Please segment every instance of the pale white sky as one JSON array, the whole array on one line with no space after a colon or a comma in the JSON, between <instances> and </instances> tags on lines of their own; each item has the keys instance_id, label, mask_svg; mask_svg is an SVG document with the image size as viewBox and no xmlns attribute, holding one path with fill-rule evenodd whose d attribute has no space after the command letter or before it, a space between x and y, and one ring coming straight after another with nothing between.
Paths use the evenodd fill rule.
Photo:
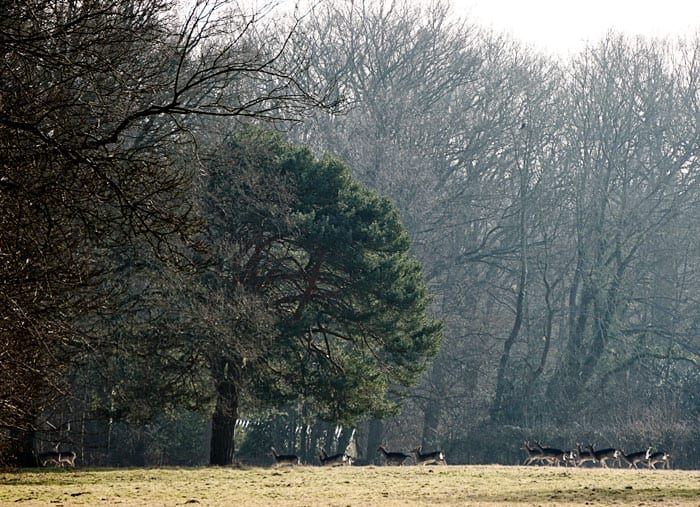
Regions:
<instances>
[{"instance_id":1,"label":"pale white sky","mask_svg":"<svg viewBox=\"0 0 700 507\"><path fill-rule=\"evenodd\" d=\"M586 42L595 42L601 39L610 28L630 35L669 36L673 37L693 33L700 28L700 0L480 0L452 0L455 13L481 25L509 33L522 42L549 53L564 55L583 49Z\"/></svg>"}]
</instances>

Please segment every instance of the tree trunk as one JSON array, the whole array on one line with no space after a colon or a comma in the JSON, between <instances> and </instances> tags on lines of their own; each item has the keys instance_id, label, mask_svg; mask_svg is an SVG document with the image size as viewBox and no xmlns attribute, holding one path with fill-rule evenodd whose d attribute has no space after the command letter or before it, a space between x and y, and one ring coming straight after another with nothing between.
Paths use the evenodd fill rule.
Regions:
<instances>
[{"instance_id":1,"label":"tree trunk","mask_svg":"<svg viewBox=\"0 0 700 507\"><path fill-rule=\"evenodd\" d=\"M508 337L504 344L497 373L497 380L493 404L491 410L491 416L494 421L499 422L503 422L508 420L513 417L513 414L507 412L507 407L511 405L512 399L510 399L512 395L510 381L507 377L508 363L511 351L519 335L523 319L525 292L525 285L527 281L527 267L524 258L521 261L521 270L516 305L516 312L514 322Z\"/></svg>"},{"instance_id":2,"label":"tree trunk","mask_svg":"<svg viewBox=\"0 0 700 507\"><path fill-rule=\"evenodd\" d=\"M383 421L378 419L371 419L368 424L367 442L366 449L366 458L369 463L377 464L377 452L379 445L383 443L382 440L384 428Z\"/></svg>"},{"instance_id":3,"label":"tree trunk","mask_svg":"<svg viewBox=\"0 0 700 507\"><path fill-rule=\"evenodd\" d=\"M228 361L221 361L217 369L217 397L216 406L212 418L212 429L210 453L210 464L221 466L232 465L234 452L234 429L238 414L239 398L238 382L239 378L239 370Z\"/></svg>"},{"instance_id":4,"label":"tree trunk","mask_svg":"<svg viewBox=\"0 0 700 507\"><path fill-rule=\"evenodd\" d=\"M446 389L444 378L445 377L442 365L438 362L433 364L431 375L431 382L436 388L429 399L424 412L423 425L423 429L421 439L421 445L424 451L441 445L439 425L443 407L443 402Z\"/></svg>"},{"instance_id":5,"label":"tree trunk","mask_svg":"<svg viewBox=\"0 0 700 507\"><path fill-rule=\"evenodd\" d=\"M39 465L36 455L36 432L34 423L37 419L32 412L26 411L15 417L14 421L0 432L0 468L7 467L35 467Z\"/></svg>"},{"instance_id":6,"label":"tree trunk","mask_svg":"<svg viewBox=\"0 0 700 507\"><path fill-rule=\"evenodd\" d=\"M21 467L37 467L39 464L35 453L36 437L36 433L32 430L26 431L17 431L17 437L13 440L16 444L15 448L11 452L10 464L15 464Z\"/></svg>"},{"instance_id":7,"label":"tree trunk","mask_svg":"<svg viewBox=\"0 0 700 507\"><path fill-rule=\"evenodd\" d=\"M494 399L491 409L491 418L497 422L505 422L510 420L517 419L517 415L512 413L513 408L519 411L519 407L513 407L512 380L508 378L509 362L512 349L518 339L524 318L526 293L528 281L529 250L528 245L528 220L529 198L528 189L529 179L528 160L526 159L520 167L520 183L519 196L520 204L518 230L519 236L519 275L514 320L510 333L503 346L498 368Z\"/></svg>"}]
</instances>

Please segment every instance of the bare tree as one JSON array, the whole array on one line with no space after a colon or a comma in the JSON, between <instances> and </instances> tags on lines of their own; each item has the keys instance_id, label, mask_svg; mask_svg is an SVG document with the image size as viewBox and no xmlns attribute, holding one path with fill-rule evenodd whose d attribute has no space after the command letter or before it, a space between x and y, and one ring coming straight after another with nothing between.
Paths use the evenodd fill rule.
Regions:
<instances>
[{"instance_id":1,"label":"bare tree","mask_svg":"<svg viewBox=\"0 0 700 507\"><path fill-rule=\"evenodd\" d=\"M7 5L0 16L2 57L0 95L0 202L2 206L0 318L3 340L0 422L3 454L9 461L29 453L32 427L47 398L65 393L65 374L86 340L75 333L76 318L109 305L108 295L94 292L112 268L101 261L113 247L149 248L159 259L183 260L197 226L188 188L195 170L192 154L198 127L187 119L199 115L261 118L271 120L298 118L309 107L323 106L330 90L322 83L310 90L304 74L307 64L301 47L291 52L298 21L272 26L272 12L249 12L229 8L227 2L197 2L179 19L175 3L143 1L55 2L28 0Z\"/></svg>"},{"instance_id":2,"label":"bare tree","mask_svg":"<svg viewBox=\"0 0 700 507\"><path fill-rule=\"evenodd\" d=\"M342 115L317 115L316 121L293 131L297 139L307 142L320 151L332 149L348 161L355 174L372 188L390 197L401 211L403 220L412 238L412 251L425 264L430 285L436 286L426 254L437 247L429 236L420 231L430 226L431 214L435 212L443 176L452 170L446 157L451 135L446 123L452 118L448 109L456 90L473 81L482 59L474 47L478 32L467 23L454 20L446 1L425 6L405 2L360 2L338 1L323 4L315 13L311 38L315 56L312 66L338 75L338 85L348 99ZM373 457L382 435L369 435L367 455ZM439 418L440 410L430 410L431 414ZM380 429L381 425L371 423L370 428Z\"/></svg>"},{"instance_id":3,"label":"bare tree","mask_svg":"<svg viewBox=\"0 0 700 507\"><path fill-rule=\"evenodd\" d=\"M570 401L578 400L604 359L629 347L638 348L623 338L633 327L657 325L637 311L648 303L639 299L640 283L644 283L645 262L660 245L653 242L654 238L668 229L687 206L686 196L694 194L695 180L687 175L695 172L698 134L693 121L683 122L693 114L688 108L688 89L676 83L668 44L640 40L628 41L612 34L597 46L585 51L574 64L571 81L570 126L567 135L567 145L571 150L570 160L572 216L572 269L568 277L568 313L562 361L549 389Z\"/></svg>"}]
</instances>

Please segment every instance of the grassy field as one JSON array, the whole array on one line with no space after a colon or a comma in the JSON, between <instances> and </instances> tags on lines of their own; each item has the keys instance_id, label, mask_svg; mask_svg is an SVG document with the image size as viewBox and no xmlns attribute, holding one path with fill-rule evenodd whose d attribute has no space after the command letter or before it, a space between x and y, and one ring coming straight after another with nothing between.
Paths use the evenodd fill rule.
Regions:
<instances>
[{"instance_id":1,"label":"grassy field","mask_svg":"<svg viewBox=\"0 0 700 507\"><path fill-rule=\"evenodd\" d=\"M324 506L487 505L537 505L700 506L700 471L660 470L632 470L585 468L493 466L389 467L349 467L337 468L303 467L280 469L193 468L135 469L57 469L0 473L0 505L53 506L89 505L156 506L196 505L213 506Z\"/></svg>"}]
</instances>

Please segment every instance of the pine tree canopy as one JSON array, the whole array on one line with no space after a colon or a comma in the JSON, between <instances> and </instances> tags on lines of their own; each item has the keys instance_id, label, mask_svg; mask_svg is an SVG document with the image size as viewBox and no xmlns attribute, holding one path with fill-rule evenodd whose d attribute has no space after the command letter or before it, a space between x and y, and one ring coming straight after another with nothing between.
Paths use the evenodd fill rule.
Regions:
<instances>
[{"instance_id":1,"label":"pine tree canopy","mask_svg":"<svg viewBox=\"0 0 700 507\"><path fill-rule=\"evenodd\" d=\"M318 159L309 149L287 145L274 133L247 129L232 135L209 177L218 184L212 194L211 209L219 209L216 233L234 243L236 255L227 266L226 281L259 299L275 317L275 338L265 342L270 349L245 365L243 377L251 378L260 397L275 400L300 397L316 406L321 416L334 420L350 422L365 414L382 415L394 406L387 399L387 391L399 392L401 387L413 384L437 352L441 339L442 325L428 317L429 298L420 264L409 255L410 243L396 208L385 198L380 197L354 180L347 165L329 154ZM236 336L243 343L251 337Z\"/></svg>"}]
</instances>

